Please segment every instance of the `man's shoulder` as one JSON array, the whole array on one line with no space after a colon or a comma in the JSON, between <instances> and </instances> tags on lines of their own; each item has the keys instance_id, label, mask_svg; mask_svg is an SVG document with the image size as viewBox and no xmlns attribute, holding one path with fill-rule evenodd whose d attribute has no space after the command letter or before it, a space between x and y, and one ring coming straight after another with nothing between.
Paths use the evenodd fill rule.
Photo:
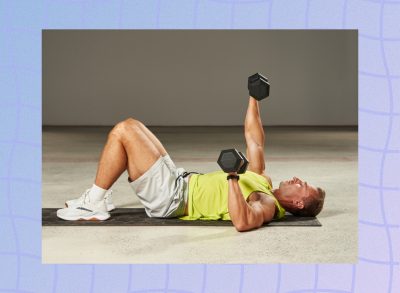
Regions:
<instances>
[{"instance_id":1,"label":"man's shoulder","mask_svg":"<svg viewBox=\"0 0 400 293\"><path fill-rule=\"evenodd\" d=\"M267 181L270 185L272 189L272 186L273 188L272 183L271 177L264 173L261 173L263 174L259 174L268 180Z\"/></svg>"},{"instance_id":2,"label":"man's shoulder","mask_svg":"<svg viewBox=\"0 0 400 293\"><path fill-rule=\"evenodd\" d=\"M258 175L256 176L260 176L266 179L269 184L270 184L270 185L272 189L272 181L270 176L266 174L265 173L265 172L260 173L249 170L247 171L250 171L252 173Z\"/></svg>"},{"instance_id":3,"label":"man's shoulder","mask_svg":"<svg viewBox=\"0 0 400 293\"><path fill-rule=\"evenodd\" d=\"M266 174L265 173L264 171L263 173L259 174L257 174L265 178L266 180L267 178L267 181L271 187L272 189L272 182L271 177L270 177Z\"/></svg>"}]
</instances>

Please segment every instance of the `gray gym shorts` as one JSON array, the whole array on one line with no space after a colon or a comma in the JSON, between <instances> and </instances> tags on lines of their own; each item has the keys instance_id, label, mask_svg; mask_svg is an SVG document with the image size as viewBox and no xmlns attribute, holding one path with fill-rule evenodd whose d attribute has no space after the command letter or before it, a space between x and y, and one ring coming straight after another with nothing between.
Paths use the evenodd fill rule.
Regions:
<instances>
[{"instance_id":1,"label":"gray gym shorts","mask_svg":"<svg viewBox=\"0 0 400 293\"><path fill-rule=\"evenodd\" d=\"M134 191L143 205L146 213L149 217L168 218L183 216L188 196L188 186L187 177L183 179L182 174L186 171L182 168L177 168L169 155L161 157L143 174L137 179L133 181L128 177L128 181Z\"/></svg>"}]
</instances>

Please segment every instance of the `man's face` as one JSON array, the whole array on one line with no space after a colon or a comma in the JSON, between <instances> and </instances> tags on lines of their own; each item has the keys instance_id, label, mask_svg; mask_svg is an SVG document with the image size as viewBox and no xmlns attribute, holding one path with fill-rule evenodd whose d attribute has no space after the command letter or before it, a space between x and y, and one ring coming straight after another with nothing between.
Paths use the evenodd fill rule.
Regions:
<instances>
[{"instance_id":1,"label":"man's face","mask_svg":"<svg viewBox=\"0 0 400 293\"><path fill-rule=\"evenodd\" d=\"M289 209L293 207L294 208L302 209L304 206L303 201L306 197L310 196L314 196L318 194L318 190L313 186L302 180L294 176L292 179L280 182L279 187L275 195L279 202L281 202L285 207Z\"/></svg>"}]
</instances>

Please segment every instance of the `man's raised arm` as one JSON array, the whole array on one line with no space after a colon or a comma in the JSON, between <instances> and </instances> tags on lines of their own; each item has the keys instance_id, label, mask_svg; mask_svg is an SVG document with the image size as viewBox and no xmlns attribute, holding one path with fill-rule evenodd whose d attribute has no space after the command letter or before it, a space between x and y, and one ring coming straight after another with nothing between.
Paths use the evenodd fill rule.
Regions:
<instances>
[{"instance_id":1,"label":"man's raised arm","mask_svg":"<svg viewBox=\"0 0 400 293\"><path fill-rule=\"evenodd\" d=\"M249 170L259 174L263 174L265 169L264 154L264 148L265 136L259 110L259 105L257 100L250 96L249 98L249 102L246 114L245 121L244 129L247 148L246 154L248 159L250 163L248 169Z\"/></svg>"}]
</instances>

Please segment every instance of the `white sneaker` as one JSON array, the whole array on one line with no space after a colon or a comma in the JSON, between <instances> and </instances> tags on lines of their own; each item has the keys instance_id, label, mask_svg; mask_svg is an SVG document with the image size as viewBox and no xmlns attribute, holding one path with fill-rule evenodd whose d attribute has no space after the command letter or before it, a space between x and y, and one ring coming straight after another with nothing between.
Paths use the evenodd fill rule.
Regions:
<instances>
[{"instance_id":1,"label":"white sneaker","mask_svg":"<svg viewBox=\"0 0 400 293\"><path fill-rule=\"evenodd\" d=\"M87 189L84 194L82 194L79 198L66 201L65 204L66 207L78 207L82 205L85 197L85 194L89 192L90 189ZM112 190L110 189L106 194L104 198L106 205L108 213L116 208L112 202Z\"/></svg>"},{"instance_id":2,"label":"white sneaker","mask_svg":"<svg viewBox=\"0 0 400 293\"><path fill-rule=\"evenodd\" d=\"M73 221L80 220L103 221L109 219L110 215L107 210L105 200L96 201L92 203L88 195L89 191L87 190L83 195L82 204L78 206L70 207L57 210L57 217L65 220Z\"/></svg>"}]
</instances>

